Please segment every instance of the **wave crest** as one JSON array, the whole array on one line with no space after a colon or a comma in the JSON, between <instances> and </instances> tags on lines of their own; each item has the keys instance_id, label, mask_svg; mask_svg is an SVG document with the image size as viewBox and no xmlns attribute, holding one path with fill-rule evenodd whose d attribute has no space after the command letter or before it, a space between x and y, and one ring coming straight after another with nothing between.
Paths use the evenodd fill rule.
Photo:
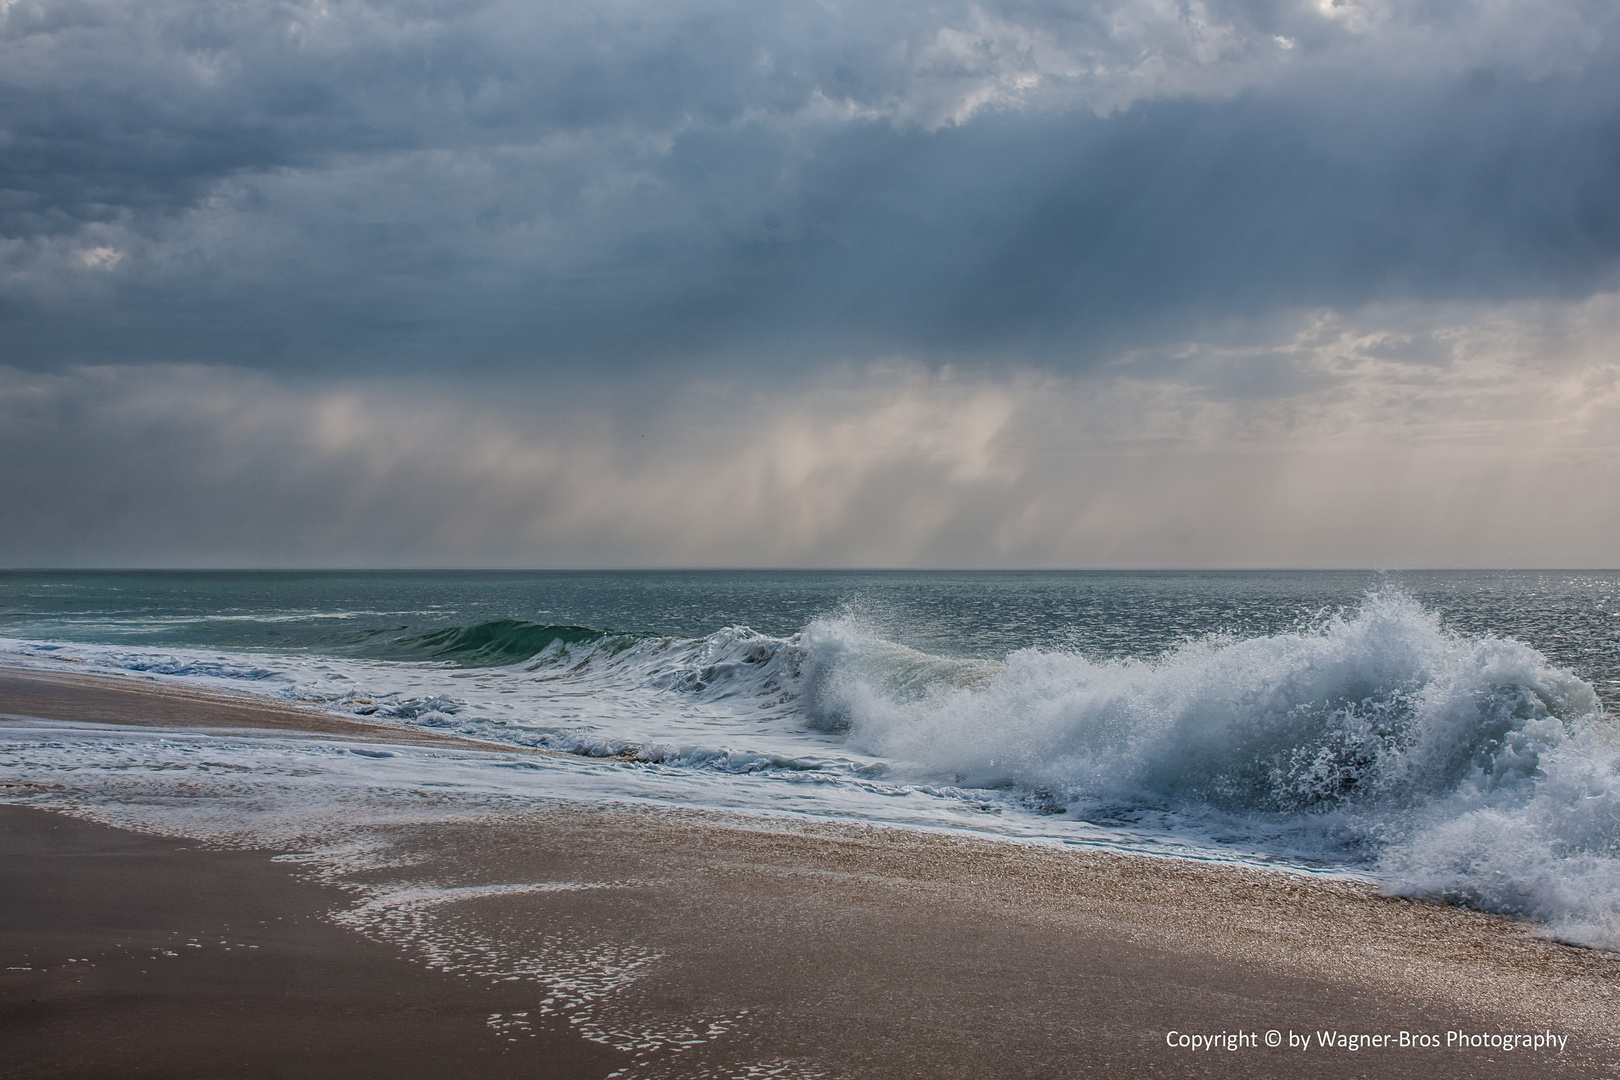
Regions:
<instances>
[{"instance_id":1,"label":"wave crest","mask_svg":"<svg viewBox=\"0 0 1620 1080\"><path fill-rule=\"evenodd\" d=\"M1194 641L1157 660L1103 660L1027 649L1009 656L1001 670L976 686L935 685L922 693L898 697L851 665L823 679L823 710L845 717L850 745L971 787L1010 787L1065 801L1094 818L1120 808L1168 811L1187 823L1215 823L1222 835L1294 855L1366 862L1396 891L1537 919L1564 941L1620 949L1620 738L1590 685L1522 642L1494 636L1466 637L1443 629L1438 616L1399 591L1367 596L1359 608L1285 635Z\"/></svg>"},{"instance_id":2,"label":"wave crest","mask_svg":"<svg viewBox=\"0 0 1620 1080\"><path fill-rule=\"evenodd\" d=\"M408 655L423 655L468 666L498 666L522 662L557 646L600 643L614 638L612 632L571 625L549 625L514 619L501 619L464 626L454 626L407 638L399 643L399 648Z\"/></svg>"},{"instance_id":3,"label":"wave crest","mask_svg":"<svg viewBox=\"0 0 1620 1080\"><path fill-rule=\"evenodd\" d=\"M1240 812L1294 813L1360 805L1412 805L1469 783L1489 789L1534 775L1543 751L1562 744L1572 722L1599 712L1593 688L1522 643L1497 637L1465 638L1443 631L1437 616L1400 592L1370 595L1358 611L1298 632L1239 640L1214 638L1188 644L1157 660L1093 660L1077 655L1025 650L1011 654L1001 670L981 686L937 689L914 700L899 700L860 676L830 679L824 692L848 722L851 742L877 755L914 762L974 786L1038 786L1079 798L1180 806L1197 803Z\"/></svg>"}]
</instances>

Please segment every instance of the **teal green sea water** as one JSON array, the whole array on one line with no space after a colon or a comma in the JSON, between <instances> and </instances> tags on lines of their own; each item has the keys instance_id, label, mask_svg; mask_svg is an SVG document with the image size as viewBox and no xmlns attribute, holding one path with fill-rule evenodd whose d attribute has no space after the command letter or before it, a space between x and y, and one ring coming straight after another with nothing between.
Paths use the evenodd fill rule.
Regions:
<instances>
[{"instance_id":1,"label":"teal green sea water","mask_svg":"<svg viewBox=\"0 0 1620 1080\"><path fill-rule=\"evenodd\" d=\"M1097 658L1150 657L1207 634L1248 636L1289 631L1335 610L1355 607L1369 590L1401 588L1462 634L1502 634L1522 640L1596 685L1606 700L1620 700L1620 573L1606 571L1308 572L818 572L814 571L434 572L169 572L0 572L0 635L14 638L173 647L301 651L383 659L456 653L454 632L505 623L697 638L734 625L785 638L817 618L853 610L897 642L946 656L999 658L1021 648L1071 650ZM526 658L527 638L510 633L503 647L466 649L467 659L509 662Z\"/></svg>"}]
</instances>

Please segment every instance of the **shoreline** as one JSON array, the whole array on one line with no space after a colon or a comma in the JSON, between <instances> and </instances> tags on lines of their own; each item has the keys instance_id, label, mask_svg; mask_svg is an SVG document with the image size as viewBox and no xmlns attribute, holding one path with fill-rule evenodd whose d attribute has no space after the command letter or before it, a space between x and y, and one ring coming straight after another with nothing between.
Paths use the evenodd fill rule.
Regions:
<instances>
[{"instance_id":1,"label":"shoreline","mask_svg":"<svg viewBox=\"0 0 1620 1080\"><path fill-rule=\"evenodd\" d=\"M142 727L181 727L201 730L220 729L292 732L311 737L340 738L453 748L518 753L548 754L554 751L481 741L463 736L340 716L311 707L267 697L186 686L138 675L108 672L52 669L0 655L0 719L106 723Z\"/></svg>"},{"instance_id":2,"label":"shoreline","mask_svg":"<svg viewBox=\"0 0 1620 1080\"><path fill-rule=\"evenodd\" d=\"M77 861L54 857L40 825L13 826L19 816L52 821L95 849L120 851L118 880L139 896L160 896L165 873L182 881L260 882L242 900L266 911L303 906L312 938L283 943L301 956L341 949L330 934L373 943L395 971L516 996L531 1008L489 1008L500 1017L460 1032L468 1075L505 1075L477 1049L491 1039L537 1069L572 1061L558 1076L607 1075L567 1049L577 1037L633 1076L807 1076L1298 1075L1404 1076L1419 1069L1443 1076L1587 1075L1620 1059L1620 955L1562 945L1536 935L1534 926L1472 911L1389 897L1370 885L1153 856L1038 847L988 838L691 810L596 808L558 803L537 792L534 804L506 812L358 825L334 842L227 851L214 842L176 862L175 841L81 822L98 808L58 794L51 805L76 817L2 806L7 866L28 863L41 888L66 894ZM53 720L257 731L486 750L490 745L335 718L304 709L131 680L0 665L0 714ZM1170 1033L1343 1031L1353 1034L1540 1031L1551 1028L1569 1039L1564 1053L1478 1049L1183 1050L1165 1044ZM4 1030L35 1041L5 1075L53 1075L51 1024L24 1003L50 1000L60 1016L93 1016L89 1001L30 972L5 973ZM376 973L357 978L348 1007L357 1024L386 1028L393 1014L366 1002L392 985ZM47 911L9 918L5 961L52 938ZM175 896L151 906L149 935L177 931L184 904ZM137 976L99 964L108 994L140 997ZM106 914L82 908L80 935L107 935ZM315 891L294 902L261 883L276 877ZM258 993L290 995L285 974L263 973ZM171 1045L164 1055L202 1054L202 1049ZM5 788L7 802L33 797L24 789Z\"/></svg>"},{"instance_id":3,"label":"shoreline","mask_svg":"<svg viewBox=\"0 0 1620 1080\"><path fill-rule=\"evenodd\" d=\"M263 852L203 850L167 837L142 835L26 807L0 805L0 861L9 887L0 894L0 1034L7 1048L0 1074L7 1077L222 1076L264 1078L288 1076L439 1078L458 1075L511 1078L535 1076L534 1060L490 1033L488 1014L523 1009L527 996L509 986L478 985L417 964L401 964L399 950L333 924L326 914L347 899L340 889L297 878ZM606 1076L623 1058L559 1023L538 1031L548 1068L539 1075L570 1079Z\"/></svg>"}]
</instances>

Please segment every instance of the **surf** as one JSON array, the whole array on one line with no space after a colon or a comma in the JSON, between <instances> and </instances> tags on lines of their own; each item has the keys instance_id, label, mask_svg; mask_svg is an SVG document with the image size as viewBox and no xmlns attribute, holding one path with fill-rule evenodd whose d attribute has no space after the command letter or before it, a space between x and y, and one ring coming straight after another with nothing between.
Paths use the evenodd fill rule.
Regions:
<instances>
[{"instance_id":1,"label":"surf","mask_svg":"<svg viewBox=\"0 0 1620 1080\"><path fill-rule=\"evenodd\" d=\"M851 607L813 618L783 637L736 625L694 637L502 617L420 628L383 627L341 650L222 651L11 641L9 651L289 698L342 712L644 768L677 799L739 807L774 805L773 785L793 785L795 804L832 814L975 827L1067 842L1099 843L1099 830L1166 837L1219 857L1280 859L1304 866L1352 868L1399 892L1535 919L1566 940L1620 948L1620 740L1591 683L1514 637L1460 631L1400 589L1382 589L1273 633L1204 633L1151 655L1100 655L1077 649L1026 647L994 656L950 655L906 643L906 628Z\"/></svg>"}]
</instances>

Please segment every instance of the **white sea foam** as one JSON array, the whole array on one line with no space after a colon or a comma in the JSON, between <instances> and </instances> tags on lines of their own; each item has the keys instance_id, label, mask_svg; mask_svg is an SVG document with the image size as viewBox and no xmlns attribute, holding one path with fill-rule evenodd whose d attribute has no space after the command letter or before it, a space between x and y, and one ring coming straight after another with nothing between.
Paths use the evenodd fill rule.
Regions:
<instances>
[{"instance_id":1,"label":"white sea foam","mask_svg":"<svg viewBox=\"0 0 1620 1080\"><path fill-rule=\"evenodd\" d=\"M1409 597L1394 593L1369 596L1359 611L1292 634L1192 643L1156 661L1091 661L1079 656L1027 651L1014 654L985 686L939 686L917 698L899 699L857 674L829 678L820 706L845 718L853 747L892 762L910 762L974 787L1036 789L1078 807L1163 807L1185 821L1212 823L1299 855L1369 862L1394 888L1542 920L1566 940L1620 948L1620 758L1614 723L1601 711L1592 687L1516 640L1453 635Z\"/></svg>"},{"instance_id":2,"label":"white sea foam","mask_svg":"<svg viewBox=\"0 0 1620 1080\"><path fill-rule=\"evenodd\" d=\"M169 679L249 689L397 722L641 763L593 774L604 795L627 788L602 778L634 769L639 793L670 802L864 817L930 827L971 827L1086 844L1110 835L1127 845L1241 858L1281 857L1372 871L1400 892L1452 899L1540 920L1566 940L1620 948L1620 748L1591 686L1512 638L1456 635L1407 595L1372 593L1359 608L1280 635L1196 640L1155 659L1104 659L1028 649L995 661L939 657L898 645L851 616L818 619L788 639L732 628L698 639L640 637L511 624L461 635L455 648L544 641L535 654L507 665L467 666L451 656L414 662L10 642L12 653L60 657Z\"/></svg>"},{"instance_id":3,"label":"white sea foam","mask_svg":"<svg viewBox=\"0 0 1620 1080\"><path fill-rule=\"evenodd\" d=\"M1038 785L1073 797L1280 813L1411 805L1470 785L1490 789L1527 780L1536 775L1540 753L1563 744L1574 722L1598 722L1598 702L1590 685L1548 663L1537 651L1509 639L1450 635L1412 600L1398 594L1372 596L1354 616L1336 616L1307 631L1241 640L1194 642L1160 659L1095 662L1075 655L1018 651L985 686L942 686L914 700L900 700L860 676L830 679L822 691L822 706L846 718L852 745L888 759L920 763L975 786Z\"/></svg>"},{"instance_id":4,"label":"white sea foam","mask_svg":"<svg viewBox=\"0 0 1620 1080\"><path fill-rule=\"evenodd\" d=\"M1380 862L1381 874L1393 890L1409 895L1442 898L1544 922L1558 938L1620 951L1620 751L1611 728L1605 724L1585 726L1561 746L1541 751L1537 773L1520 783L1490 790L1470 784L1428 809L1417 826L1389 845Z\"/></svg>"}]
</instances>

